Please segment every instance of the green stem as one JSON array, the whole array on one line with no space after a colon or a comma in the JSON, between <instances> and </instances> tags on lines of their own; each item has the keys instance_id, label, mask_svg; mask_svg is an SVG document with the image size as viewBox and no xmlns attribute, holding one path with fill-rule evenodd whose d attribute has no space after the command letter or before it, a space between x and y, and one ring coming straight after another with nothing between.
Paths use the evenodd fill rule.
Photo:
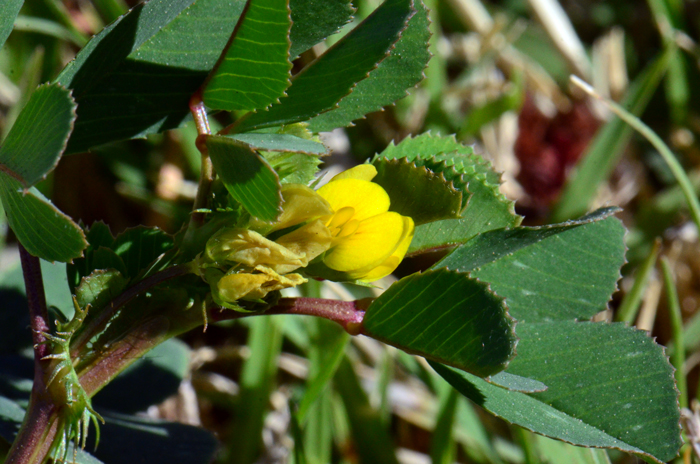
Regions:
<instances>
[{"instance_id":1,"label":"green stem","mask_svg":"<svg viewBox=\"0 0 700 464\"><path fill-rule=\"evenodd\" d=\"M676 370L675 375L678 390L680 391L679 404L681 408L688 408L688 398L686 378L684 369L685 357L683 324L679 300L672 272L671 267L666 257L662 257L661 262L661 266L663 274L671 323L672 335L675 348L671 356L671 360L673 365Z\"/></svg>"},{"instance_id":2,"label":"green stem","mask_svg":"<svg viewBox=\"0 0 700 464\"><path fill-rule=\"evenodd\" d=\"M184 241L187 242L191 239L196 229L204 223L205 215L197 210L206 208L211 192L211 186L214 179L214 169L208 151L206 144L206 138L211 135L211 130L209 124L205 106L202 100L201 88L191 97L189 106L195 122L198 134L195 144L201 154L201 164L200 177L196 196L188 227Z\"/></svg>"},{"instance_id":3,"label":"green stem","mask_svg":"<svg viewBox=\"0 0 700 464\"><path fill-rule=\"evenodd\" d=\"M658 151L664 160L679 184L686 200L692 217L699 230L700 228L700 202L695 192L692 184L684 170L673 153L658 135L638 118L631 114L619 105L597 94L592 87L575 76L571 76L571 81L591 96L600 100L621 119L647 139Z\"/></svg>"},{"instance_id":4,"label":"green stem","mask_svg":"<svg viewBox=\"0 0 700 464\"><path fill-rule=\"evenodd\" d=\"M637 316L642 297L646 288L646 285L656 262L661 242L657 239L654 244L651 251L642 264L638 269L632 289L625 296L618 310L616 317L616 321L626 322L631 325Z\"/></svg>"},{"instance_id":5,"label":"green stem","mask_svg":"<svg viewBox=\"0 0 700 464\"><path fill-rule=\"evenodd\" d=\"M116 313L125 305L138 295L151 288L173 278L185 275L191 272L189 265L178 265L167 268L137 283L125 291L113 300L101 310L98 316L88 322L75 337L71 344L71 358L75 359L80 355L81 351L92 338L101 332Z\"/></svg>"}]
</instances>

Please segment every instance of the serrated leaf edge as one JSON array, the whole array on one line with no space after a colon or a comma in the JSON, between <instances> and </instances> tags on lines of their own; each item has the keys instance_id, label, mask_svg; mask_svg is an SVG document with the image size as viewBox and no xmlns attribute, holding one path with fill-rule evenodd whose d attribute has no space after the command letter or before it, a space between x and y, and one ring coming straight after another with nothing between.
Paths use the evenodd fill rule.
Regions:
<instances>
[{"instance_id":1,"label":"serrated leaf edge","mask_svg":"<svg viewBox=\"0 0 700 464\"><path fill-rule=\"evenodd\" d=\"M46 82L40 85L33 91L34 93L42 88L54 86L62 90L67 91L67 95L70 102L71 103L69 127L67 135L64 139L57 158L48 171L42 175L40 179L30 184L22 177L4 164L0 162L0 172L8 175L19 181L23 186L23 193L24 195L28 194L31 187L46 179L48 175L55 169L63 155L67 147L68 142L73 131L77 115L76 111L77 107L77 104L72 94L72 90L57 82L53 83ZM22 110L23 111L26 107L26 103ZM0 150L3 148L0 145Z\"/></svg>"},{"instance_id":2,"label":"serrated leaf edge","mask_svg":"<svg viewBox=\"0 0 700 464\"><path fill-rule=\"evenodd\" d=\"M351 11L349 16L345 22L341 25L333 32L332 32L327 36L317 42L317 44L324 42L325 40L341 31L347 24L351 23L354 19L354 15L357 11L357 8L355 8L351 1L348 1ZM305 50L293 57L292 57L290 53L290 62L296 59L303 54L311 48ZM290 30L290 41L291 39L291 28ZM291 53L291 47L290 50Z\"/></svg>"},{"instance_id":3,"label":"serrated leaf edge","mask_svg":"<svg viewBox=\"0 0 700 464\"><path fill-rule=\"evenodd\" d=\"M492 290L490 284L470 275L467 273L451 270L447 268L431 269L414 273L399 280L395 284L405 279L416 278L427 274L448 273L457 274L467 279L473 280L478 284L483 286L487 293L491 294L499 300L506 320L510 322L510 327L509 334L513 340L511 353L507 360L503 363L503 368L497 372L505 371L510 363L517 354L517 346L520 339L517 336L516 328L518 321L510 315L509 308L505 299ZM360 332L361 334L397 348L407 353L419 356L461 370L462 368L418 351L392 343L383 338L367 333L362 325ZM367 313L376 301L375 298L366 310ZM469 373L478 377L485 378L470 372Z\"/></svg>"},{"instance_id":4,"label":"serrated leaf edge","mask_svg":"<svg viewBox=\"0 0 700 464\"><path fill-rule=\"evenodd\" d=\"M226 45L221 52L216 62L197 92L203 96L206 88L220 66L225 59L228 51L232 45L247 15L250 5L253 0L247 0L243 10ZM287 71L286 88L279 97L265 107L249 111L247 114L254 114L262 110L267 111L272 105L280 103L280 98L287 96L286 90L291 86L293 78L291 72L293 68L292 59L290 52L292 43L290 38L291 28L293 23L291 17L290 0L285 0L287 12L287 18L289 21L289 28L286 35L287 49L287 61L288 67ZM224 128L218 135L226 133Z\"/></svg>"},{"instance_id":5,"label":"serrated leaf edge","mask_svg":"<svg viewBox=\"0 0 700 464\"><path fill-rule=\"evenodd\" d=\"M425 175L430 179L436 178L444 183L449 190L453 193L463 195L463 192L457 188L451 180L447 180L442 172L436 172L424 166L419 166L413 161L408 161L406 157L400 158L387 159L381 158L373 160L376 161L381 161L390 164L405 164L414 168L421 172L425 172ZM458 216L453 219L459 219L462 210L455 212ZM436 221L431 221L427 223L435 222ZM450 219L449 217L444 219Z\"/></svg>"},{"instance_id":6,"label":"serrated leaf edge","mask_svg":"<svg viewBox=\"0 0 700 464\"><path fill-rule=\"evenodd\" d=\"M414 5L414 0L410 0L410 5L411 11L404 22L400 32L397 34L397 38L387 50L383 57L360 79L353 84L344 95L343 95L329 108L314 114L300 122L308 121L319 115L338 108L341 101L353 92L359 82L367 78L378 66L382 62L388 57L395 48L396 44L400 39L408 24L408 22L416 12ZM222 135L230 133L236 133L236 128L239 123L243 123L247 118L256 113L256 111L252 111L247 113L237 121L221 130L217 135ZM291 85L301 75L302 75L315 63L327 53L337 47L340 42L338 42L323 53L310 63L299 72L291 78ZM278 124L261 123L260 125L245 127L246 132L268 127L273 127ZM264 110L268 111L272 104ZM375 13L374 10L368 18Z\"/></svg>"},{"instance_id":7,"label":"serrated leaf edge","mask_svg":"<svg viewBox=\"0 0 700 464\"><path fill-rule=\"evenodd\" d=\"M410 94L410 90L418 87L422 81L426 78L425 71L428 67L429 63L434 55L428 48L427 51L429 56L421 72L418 80L415 84L404 89L403 94L390 103L375 110L370 111L364 115L352 121L348 124L340 127L354 127L356 121L366 120L369 113L377 112L384 112L386 107L395 107L397 102ZM390 53L377 63L375 67L368 72L367 76L359 81L353 86L348 94L344 96L336 103L334 107L319 114L339 108L340 103L352 93L359 82L371 76L372 72L374 72L384 60L390 56L403 34L403 29L397 40L389 50ZM423 2L423 0L414 0L413 4L414 12L406 22L406 26L417 10L415 10L415 1L421 2L427 13L428 25L432 25L432 21L429 14L430 10ZM430 40L434 36L430 30L427 45L430 46Z\"/></svg>"}]
</instances>

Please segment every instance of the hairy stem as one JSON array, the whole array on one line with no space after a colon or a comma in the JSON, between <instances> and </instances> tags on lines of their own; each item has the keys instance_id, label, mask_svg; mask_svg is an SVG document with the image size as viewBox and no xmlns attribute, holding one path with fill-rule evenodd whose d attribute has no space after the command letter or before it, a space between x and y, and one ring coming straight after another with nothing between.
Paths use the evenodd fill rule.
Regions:
<instances>
[{"instance_id":1,"label":"hairy stem","mask_svg":"<svg viewBox=\"0 0 700 464\"><path fill-rule=\"evenodd\" d=\"M282 298L275 306L263 312L257 313L241 313L224 309L219 310L213 309L209 311L209 318L213 321L231 320L249 316L291 314L321 317L338 323L351 335L361 334L361 327L366 309L369 305L370 300L345 301L311 298Z\"/></svg>"},{"instance_id":2,"label":"hairy stem","mask_svg":"<svg viewBox=\"0 0 700 464\"><path fill-rule=\"evenodd\" d=\"M88 342L88 341L101 332L110 320L117 312L122 307L134 298L143 292L170 279L188 274L191 271L189 265L177 265L165 269L139 282L126 290L113 300L104 308L100 312L98 316L90 320L74 339L71 344L71 358L75 359Z\"/></svg>"},{"instance_id":3,"label":"hairy stem","mask_svg":"<svg viewBox=\"0 0 700 464\"><path fill-rule=\"evenodd\" d=\"M39 258L30 255L20 243L19 248L28 304L34 347L34 379L29 406L19 432L6 458L6 464L20 464L41 462L48 451L55 431L55 427L51 428L51 418L55 408L48 396L45 384L44 367L45 361L41 360L49 353L49 347L44 343L46 339L44 334L49 331L49 323L42 275Z\"/></svg>"}]
</instances>

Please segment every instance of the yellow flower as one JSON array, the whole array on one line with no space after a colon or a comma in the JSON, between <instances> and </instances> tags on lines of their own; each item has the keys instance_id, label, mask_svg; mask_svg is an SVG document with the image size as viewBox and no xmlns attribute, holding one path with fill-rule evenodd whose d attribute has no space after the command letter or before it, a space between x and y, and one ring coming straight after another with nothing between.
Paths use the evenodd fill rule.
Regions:
<instances>
[{"instance_id":1,"label":"yellow flower","mask_svg":"<svg viewBox=\"0 0 700 464\"><path fill-rule=\"evenodd\" d=\"M268 293L299 285L308 281L298 274L281 275L264 266L256 266L253 272L229 273L225 274L217 269L211 268L205 270L205 278L209 282L213 300L220 305L232 309L241 309L236 303L239 299L258 300L264 298Z\"/></svg>"},{"instance_id":2,"label":"yellow flower","mask_svg":"<svg viewBox=\"0 0 700 464\"><path fill-rule=\"evenodd\" d=\"M322 260L327 267L344 273L351 279L369 282L379 279L393 272L403 258L413 237L414 223L412 219L394 212L389 212L390 200L385 190L377 184L370 182L377 174L375 166L364 164L346 171L336 176L327 184L317 191L327 201L334 212L325 222L332 237L331 247Z\"/></svg>"}]
</instances>

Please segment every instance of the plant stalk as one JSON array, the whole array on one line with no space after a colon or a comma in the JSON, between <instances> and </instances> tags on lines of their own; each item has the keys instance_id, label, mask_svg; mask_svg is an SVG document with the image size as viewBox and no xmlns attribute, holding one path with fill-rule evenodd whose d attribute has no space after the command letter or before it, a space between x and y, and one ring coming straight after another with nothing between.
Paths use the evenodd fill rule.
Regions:
<instances>
[{"instance_id":1,"label":"plant stalk","mask_svg":"<svg viewBox=\"0 0 700 464\"><path fill-rule=\"evenodd\" d=\"M6 464L41 463L48 452L57 429L51 417L55 411L55 406L47 395L43 363L43 358L49 354L49 348L45 343L46 339L44 334L50 330L41 268L39 258L29 254L20 243L19 247L21 263L24 277L34 348L34 377L29 406L25 415L23 423L5 460Z\"/></svg>"},{"instance_id":2,"label":"plant stalk","mask_svg":"<svg viewBox=\"0 0 700 464\"><path fill-rule=\"evenodd\" d=\"M189 107L194 119L198 133L198 136L195 143L201 154L201 166L199 183L185 239L185 243L191 238L195 230L203 224L205 216L202 212L197 211L206 207L211 193L211 185L214 179L214 172L212 163L206 145L206 138L211 135L211 131L202 97L201 89L192 95L189 103Z\"/></svg>"},{"instance_id":3,"label":"plant stalk","mask_svg":"<svg viewBox=\"0 0 700 464\"><path fill-rule=\"evenodd\" d=\"M278 315L285 314L306 315L320 317L330 320L339 324L351 335L357 335L361 333L365 311L372 299L352 301L343 301L315 298L281 298L276 305L265 311L257 313L244 313L227 310L218 310L214 308L209 310L209 320L216 322L226 320L238 319L244 317L263 315Z\"/></svg>"},{"instance_id":4,"label":"plant stalk","mask_svg":"<svg viewBox=\"0 0 700 464\"><path fill-rule=\"evenodd\" d=\"M102 309L97 317L89 321L86 325L77 335L71 343L71 358L75 359L88 342L102 330L116 313L120 309L134 298L145 291L150 289L155 286L173 278L185 275L190 272L190 268L187 264L173 266L156 273L132 286L118 296Z\"/></svg>"}]
</instances>

